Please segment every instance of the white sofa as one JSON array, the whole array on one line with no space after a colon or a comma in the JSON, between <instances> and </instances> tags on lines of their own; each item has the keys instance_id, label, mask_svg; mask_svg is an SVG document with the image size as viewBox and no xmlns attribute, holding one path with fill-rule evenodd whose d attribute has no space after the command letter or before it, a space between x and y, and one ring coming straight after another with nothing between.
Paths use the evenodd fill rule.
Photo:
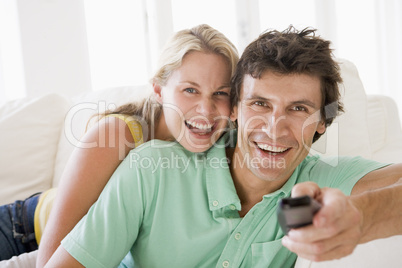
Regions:
<instances>
[{"instance_id":1,"label":"white sofa","mask_svg":"<svg viewBox=\"0 0 402 268\"><path fill-rule=\"evenodd\" d=\"M55 94L33 99L27 98L9 102L0 107L0 204L10 203L17 199L23 199L36 192L42 191L57 185L68 158L83 133L88 119L91 115L108 108L145 97L151 91L145 86L140 87L122 87L87 93L71 98ZM312 148L312 153L335 155L359 155L382 162L402 162L402 129L395 102L387 97L366 95L356 69L353 64L345 60L340 60L341 69L344 82L341 88L346 112L339 117L320 140ZM396 236L391 238L375 241L359 246L353 254L340 260L321 263L314 263L299 258L295 266L299 267L402 267L402 257L398 254L402 246L402 236ZM0 262L0 267L24 267L35 258L35 254L30 254L5 262Z\"/></svg>"}]
</instances>

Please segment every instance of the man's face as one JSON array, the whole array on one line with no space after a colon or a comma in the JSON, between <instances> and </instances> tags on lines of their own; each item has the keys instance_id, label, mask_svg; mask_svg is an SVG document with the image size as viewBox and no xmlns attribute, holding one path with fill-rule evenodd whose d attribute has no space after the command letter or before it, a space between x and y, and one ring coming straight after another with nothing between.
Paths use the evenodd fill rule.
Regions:
<instances>
[{"instance_id":1,"label":"man's face","mask_svg":"<svg viewBox=\"0 0 402 268\"><path fill-rule=\"evenodd\" d=\"M319 77L300 74L283 75L267 71L257 80L248 75L245 76L239 103L235 109L238 122L238 139L236 151L253 175L265 181L277 182L279 187L289 178L295 169L307 155L313 139L315 132L324 133L326 127L320 118L321 94Z\"/></svg>"}]
</instances>

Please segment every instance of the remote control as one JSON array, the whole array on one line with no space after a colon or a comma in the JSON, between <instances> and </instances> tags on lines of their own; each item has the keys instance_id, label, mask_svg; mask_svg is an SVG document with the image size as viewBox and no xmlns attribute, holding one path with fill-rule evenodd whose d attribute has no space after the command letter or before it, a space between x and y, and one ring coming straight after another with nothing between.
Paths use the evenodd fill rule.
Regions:
<instances>
[{"instance_id":1,"label":"remote control","mask_svg":"<svg viewBox=\"0 0 402 268\"><path fill-rule=\"evenodd\" d=\"M297 228L311 224L313 219L314 214L322 207L317 201L310 197L306 195L306 196L297 197L293 198L284 198L280 200L279 205L277 209L277 214L279 223L284 233L287 234L291 228Z\"/></svg>"}]
</instances>

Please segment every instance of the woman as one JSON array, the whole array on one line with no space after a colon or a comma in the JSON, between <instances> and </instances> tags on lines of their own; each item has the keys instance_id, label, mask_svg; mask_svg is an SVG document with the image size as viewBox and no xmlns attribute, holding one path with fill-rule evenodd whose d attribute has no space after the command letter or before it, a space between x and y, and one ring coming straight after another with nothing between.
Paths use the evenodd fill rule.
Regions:
<instances>
[{"instance_id":1,"label":"woman","mask_svg":"<svg viewBox=\"0 0 402 268\"><path fill-rule=\"evenodd\" d=\"M89 129L81 141L83 143L106 141L106 146L87 149L76 148L67 164L59 186L52 211L48 220L42 215L48 205L53 203L54 191L46 192L40 196L35 212L35 234L41 245L39 251L37 262L38 266L43 266L57 248L64 237L86 213L90 207L96 200L116 168L131 149L150 139L175 140L188 150L194 152L201 152L210 148L226 129L230 113L229 86L238 58L235 47L225 36L207 25L202 25L178 32L168 43L160 60L160 66L151 81L155 95L140 104L128 104L105 114L103 119L96 125ZM40 227L46 221L46 229L40 238ZM22 254L23 250L13 254ZM32 215L32 207L28 212Z\"/></svg>"}]
</instances>

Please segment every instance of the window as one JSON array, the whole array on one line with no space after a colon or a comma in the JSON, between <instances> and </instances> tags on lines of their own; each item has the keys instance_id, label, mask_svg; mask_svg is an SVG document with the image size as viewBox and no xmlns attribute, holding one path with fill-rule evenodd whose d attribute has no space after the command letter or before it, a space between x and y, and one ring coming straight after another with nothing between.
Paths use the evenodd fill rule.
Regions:
<instances>
[{"instance_id":1,"label":"window","mask_svg":"<svg viewBox=\"0 0 402 268\"><path fill-rule=\"evenodd\" d=\"M213 0L193 1L183 0L172 0L173 28L175 32L184 29L193 27L199 24L207 24L223 33L235 46L237 46L238 40L237 32L236 7L236 1L230 0L221 0L217 1Z\"/></svg>"},{"instance_id":2,"label":"window","mask_svg":"<svg viewBox=\"0 0 402 268\"><path fill-rule=\"evenodd\" d=\"M283 0L279 1L273 0L260 0L259 3L260 8L260 12L261 30L264 31L268 29L275 29L281 31L287 28L291 24L298 29L304 28L308 26L317 27L315 5L315 0Z\"/></svg>"},{"instance_id":3,"label":"window","mask_svg":"<svg viewBox=\"0 0 402 268\"><path fill-rule=\"evenodd\" d=\"M379 87L378 52L379 52L376 31L377 31L376 22L375 0L363 0L357 1L339 0L335 2L337 21L337 35L335 56L349 60L355 64L358 70L366 92L368 94L375 94ZM356 18L356 12L359 12L357 20Z\"/></svg>"},{"instance_id":4,"label":"window","mask_svg":"<svg viewBox=\"0 0 402 268\"><path fill-rule=\"evenodd\" d=\"M104 0L84 0L87 29L89 57L90 62L91 76L93 90L99 90L104 88L131 85L139 85L146 84L150 78L148 73L147 60L148 51L146 47L144 19L144 15L142 1L122 0L116 0L112 1Z\"/></svg>"}]
</instances>

